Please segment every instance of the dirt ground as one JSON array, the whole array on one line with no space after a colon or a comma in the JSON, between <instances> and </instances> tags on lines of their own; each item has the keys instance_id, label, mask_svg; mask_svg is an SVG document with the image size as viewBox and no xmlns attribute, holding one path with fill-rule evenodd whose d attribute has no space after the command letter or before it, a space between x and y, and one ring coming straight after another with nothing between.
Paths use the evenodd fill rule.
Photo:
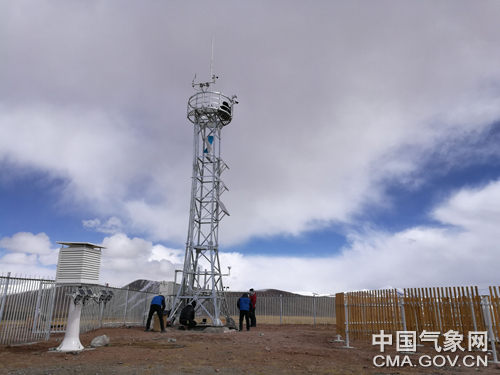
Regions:
<instances>
[{"instance_id":1,"label":"dirt ground","mask_svg":"<svg viewBox=\"0 0 500 375\"><path fill-rule=\"evenodd\" d=\"M485 355L480 352L467 352L461 355L455 366L438 364L424 367L419 364L419 357L427 355L431 358L438 354L432 347L418 348L418 353L409 355L414 367L407 364L402 367L386 366L376 367L372 360L376 355L393 356L399 354L391 347L381 354L379 348L367 340L351 340L352 349L342 348L345 342L334 342L336 331L335 325L262 325L244 332L211 333L200 331L183 331L168 327L166 333L144 332L144 327L103 328L80 335L80 340L86 349L77 353L61 353L50 350L60 345L64 334L52 335L50 341L20 346L0 346L0 374L29 374L58 375L74 373L87 374L205 374L219 373L224 374L433 374L500 374L500 369L494 364L466 367L476 360L462 361L464 354ZM109 346L88 349L93 338L104 334L110 338ZM379 357L377 364L383 363L386 357ZM447 352L453 361L456 353Z\"/></svg>"}]
</instances>

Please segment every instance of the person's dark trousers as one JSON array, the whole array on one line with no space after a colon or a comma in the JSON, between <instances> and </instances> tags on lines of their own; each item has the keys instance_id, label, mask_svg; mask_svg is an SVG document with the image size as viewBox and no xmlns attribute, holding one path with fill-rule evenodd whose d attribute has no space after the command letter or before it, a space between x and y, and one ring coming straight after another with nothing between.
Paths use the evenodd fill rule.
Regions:
<instances>
[{"instance_id":1,"label":"person's dark trousers","mask_svg":"<svg viewBox=\"0 0 500 375\"><path fill-rule=\"evenodd\" d=\"M180 324L184 326L187 326L188 329L190 329L194 328L197 324L198 323L194 320L182 319L179 320Z\"/></svg>"},{"instance_id":2,"label":"person's dark trousers","mask_svg":"<svg viewBox=\"0 0 500 375\"><path fill-rule=\"evenodd\" d=\"M250 307L250 317L251 327L256 327L256 322L255 309L256 311L255 307Z\"/></svg>"},{"instance_id":3,"label":"person's dark trousers","mask_svg":"<svg viewBox=\"0 0 500 375\"><path fill-rule=\"evenodd\" d=\"M151 328L150 327L151 320L155 312L156 312L159 318L161 330L164 331L164 327L163 314L162 307L159 305L150 305L150 308L147 321L146 328L147 329Z\"/></svg>"},{"instance_id":4,"label":"person's dark trousers","mask_svg":"<svg viewBox=\"0 0 500 375\"><path fill-rule=\"evenodd\" d=\"M247 331L250 330L250 311L240 310L239 325L239 330L242 331L243 327L243 318L245 318L246 323Z\"/></svg>"}]
</instances>

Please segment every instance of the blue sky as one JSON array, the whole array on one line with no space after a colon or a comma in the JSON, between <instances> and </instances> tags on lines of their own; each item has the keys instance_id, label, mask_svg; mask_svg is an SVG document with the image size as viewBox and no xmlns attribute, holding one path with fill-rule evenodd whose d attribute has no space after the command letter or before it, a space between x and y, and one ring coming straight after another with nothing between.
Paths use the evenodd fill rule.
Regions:
<instances>
[{"instance_id":1,"label":"blue sky","mask_svg":"<svg viewBox=\"0 0 500 375\"><path fill-rule=\"evenodd\" d=\"M91 242L104 245L101 281L119 286L140 278L172 281L175 269L181 268L187 234L192 155L192 124L186 119L186 106L195 72L201 81L209 76L211 39L214 35L214 73L220 77L213 89L239 98L232 123L223 130L221 155L230 168L221 176L229 189L222 198L231 215L222 221L220 231L221 263L231 267L231 277L224 282L232 289L267 288L324 293L370 288L475 285L482 287L496 284L500 210L500 50L499 3L486 0L479 5L466 1L383 1L317 2L312 6L306 1L164 2L51 2L20 0L0 4L0 224L0 273L55 275L59 241Z\"/></svg>"}]
</instances>

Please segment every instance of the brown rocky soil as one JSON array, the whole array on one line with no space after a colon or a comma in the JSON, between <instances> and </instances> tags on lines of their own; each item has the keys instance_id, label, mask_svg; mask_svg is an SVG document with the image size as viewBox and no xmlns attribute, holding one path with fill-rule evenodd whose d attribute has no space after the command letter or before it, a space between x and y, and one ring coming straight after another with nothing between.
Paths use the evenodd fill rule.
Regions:
<instances>
[{"instance_id":1,"label":"brown rocky soil","mask_svg":"<svg viewBox=\"0 0 500 375\"><path fill-rule=\"evenodd\" d=\"M345 343L333 342L336 332L335 325L262 325L248 332L210 333L199 331L183 331L168 327L166 333L145 332L143 327L104 328L80 335L80 341L87 348L79 353L60 353L49 350L61 344L64 335L52 335L49 341L29 345L13 346L0 346L0 374L41 374L45 375L80 374L208 374L216 373L225 374L419 374L500 374L500 370L494 363L486 366L466 368L460 358L455 368L449 365L424 367L418 365L418 357L427 354L431 357L439 354L430 347L419 348L419 353L410 356L416 367L374 367L373 357L381 354L378 347L372 346L369 340L355 340L350 343L353 349L342 348ZM103 334L110 338L110 346L87 349L93 339ZM382 354L394 356L398 353L391 347ZM453 358L456 353L447 353Z\"/></svg>"}]
</instances>

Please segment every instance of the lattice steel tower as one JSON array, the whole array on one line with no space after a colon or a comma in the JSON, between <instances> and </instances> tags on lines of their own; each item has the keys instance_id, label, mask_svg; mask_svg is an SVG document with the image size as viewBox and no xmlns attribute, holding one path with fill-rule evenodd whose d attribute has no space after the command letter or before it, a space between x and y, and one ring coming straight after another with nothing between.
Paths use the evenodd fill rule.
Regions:
<instances>
[{"instance_id":1,"label":"lattice steel tower","mask_svg":"<svg viewBox=\"0 0 500 375\"><path fill-rule=\"evenodd\" d=\"M212 325L222 325L221 317L225 318L227 324L235 324L230 316L224 296L223 277L219 259L219 242L218 234L219 224L223 217L229 214L220 197L227 189L220 177L223 171L228 168L220 156L221 150L221 130L231 122L233 114L233 106L238 103L235 96L229 97L218 92L210 91L210 87L218 77L211 74L212 82L195 84L193 79L193 88L200 91L188 99L187 117L194 125L193 167L189 225L181 284L175 298L169 318L170 323L179 315L182 307L194 300L197 302L197 309L203 309L202 315L207 315L212 321Z\"/></svg>"}]
</instances>

